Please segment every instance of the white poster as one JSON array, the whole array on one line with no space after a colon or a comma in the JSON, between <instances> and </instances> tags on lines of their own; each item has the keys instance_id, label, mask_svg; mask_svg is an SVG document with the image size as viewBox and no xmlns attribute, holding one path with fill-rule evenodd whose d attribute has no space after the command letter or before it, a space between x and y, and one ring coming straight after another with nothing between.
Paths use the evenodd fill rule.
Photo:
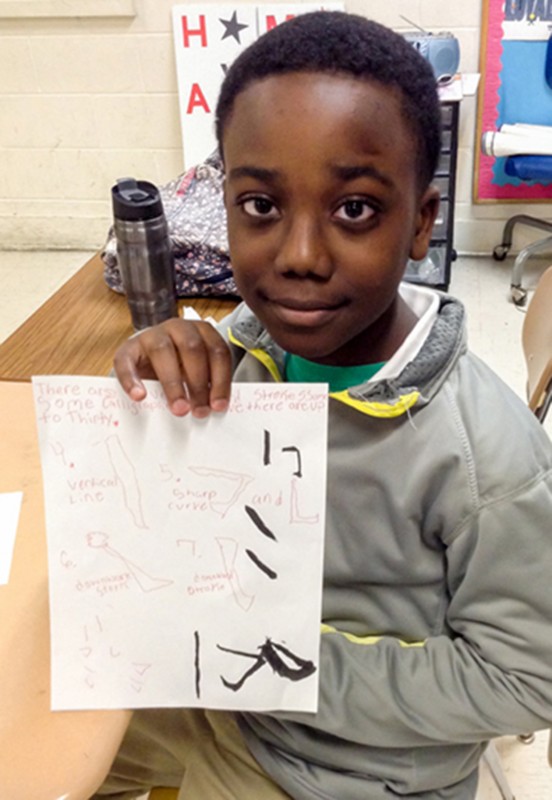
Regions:
<instances>
[{"instance_id":1,"label":"white poster","mask_svg":"<svg viewBox=\"0 0 552 800\"><path fill-rule=\"evenodd\" d=\"M32 378L44 481L49 571L52 655L52 704L54 709L83 709L194 706L235 709L315 711L317 706L326 466L327 387L323 385L235 384L229 412L201 420L175 417L169 412L159 383L147 381L148 397L141 404L130 401L115 379L57 376Z\"/></svg>"},{"instance_id":2,"label":"white poster","mask_svg":"<svg viewBox=\"0 0 552 800\"><path fill-rule=\"evenodd\" d=\"M250 4L194 5L185 4L173 7L173 32L179 92L179 101L185 166L189 168L202 161L216 149L216 141L214 131L214 112L221 83L228 67L241 51L267 30L298 14L320 9L331 10L343 10L344 3L307 4L251 5Z\"/></svg>"},{"instance_id":3,"label":"white poster","mask_svg":"<svg viewBox=\"0 0 552 800\"><path fill-rule=\"evenodd\" d=\"M505 0L504 7L503 40L528 41L547 41L552 35L552 0Z\"/></svg>"}]
</instances>

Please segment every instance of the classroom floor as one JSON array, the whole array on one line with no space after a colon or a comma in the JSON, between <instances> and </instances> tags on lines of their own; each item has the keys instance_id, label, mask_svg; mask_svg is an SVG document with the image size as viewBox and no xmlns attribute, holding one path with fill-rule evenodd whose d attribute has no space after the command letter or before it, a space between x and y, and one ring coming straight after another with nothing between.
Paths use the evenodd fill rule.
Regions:
<instances>
[{"instance_id":1,"label":"classroom floor","mask_svg":"<svg viewBox=\"0 0 552 800\"><path fill-rule=\"evenodd\" d=\"M512 263L510 259L498 264L490 258L461 258L453 265L450 292L461 299L467 307L469 340L472 350L485 360L520 396L524 397L525 385L525 371L520 341L523 312L510 302L508 288ZM77 251L22 252L0 251L0 343L71 276L93 253ZM517 800L548 800L552 795L552 768L548 766L546 751L549 733L538 733L534 744L524 745L514 737L506 737L496 742L508 780ZM501 796L483 763L477 800L501 800ZM525 269L524 284L529 288L534 285L548 262L535 260ZM546 422L546 429L552 436L552 412Z\"/></svg>"}]
</instances>

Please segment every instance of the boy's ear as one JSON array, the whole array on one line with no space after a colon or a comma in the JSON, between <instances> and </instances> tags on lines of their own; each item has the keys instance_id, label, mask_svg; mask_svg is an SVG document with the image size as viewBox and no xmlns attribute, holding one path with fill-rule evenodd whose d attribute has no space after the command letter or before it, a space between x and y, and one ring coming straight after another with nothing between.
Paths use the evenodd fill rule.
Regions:
<instances>
[{"instance_id":1,"label":"boy's ear","mask_svg":"<svg viewBox=\"0 0 552 800\"><path fill-rule=\"evenodd\" d=\"M410 258L416 261L420 261L427 255L433 227L439 208L439 190L431 184L424 193L420 200L416 221L416 226L415 235L411 245Z\"/></svg>"}]
</instances>

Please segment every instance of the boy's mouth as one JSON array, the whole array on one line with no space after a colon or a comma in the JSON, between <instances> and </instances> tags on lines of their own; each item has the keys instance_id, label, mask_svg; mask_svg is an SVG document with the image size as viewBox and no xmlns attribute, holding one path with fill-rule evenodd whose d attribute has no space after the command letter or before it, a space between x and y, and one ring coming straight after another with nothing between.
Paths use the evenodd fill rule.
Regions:
<instances>
[{"instance_id":1,"label":"boy's mouth","mask_svg":"<svg viewBox=\"0 0 552 800\"><path fill-rule=\"evenodd\" d=\"M304 327L317 327L328 323L343 306L344 302L323 302L319 300L300 300L293 298L269 298L269 305L274 315L282 322L289 325Z\"/></svg>"}]
</instances>

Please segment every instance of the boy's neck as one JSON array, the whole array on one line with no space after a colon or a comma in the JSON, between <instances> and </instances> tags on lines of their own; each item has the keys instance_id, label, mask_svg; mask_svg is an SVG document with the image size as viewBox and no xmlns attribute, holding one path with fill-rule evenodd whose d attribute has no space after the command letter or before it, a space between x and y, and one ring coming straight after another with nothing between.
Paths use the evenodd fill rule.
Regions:
<instances>
[{"instance_id":1,"label":"boy's neck","mask_svg":"<svg viewBox=\"0 0 552 800\"><path fill-rule=\"evenodd\" d=\"M370 353L370 361L388 361L395 353L418 322L418 317L400 294L397 294L396 299L388 311L372 326L373 338L373 346Z\"/></svg>"},{"instance_id":2,"label":"boy's neck","mask_svg":"<svg viewBox=\"0 0 552 800\"><path fill-rule=\"evenodd\" d=\"M354 351L349 351L350 355L348 357L346 349L339 354L339 363L336 365L335 354L332 360L320 359L315 360L322 364L326 363L345 367L376 363L389 361L405 340L418 321L418 317L398 292L395 299L385 313L372 324L369 329L363 333L363 342L361 351L353 355Z\"/></svg>"}]
</instances>

